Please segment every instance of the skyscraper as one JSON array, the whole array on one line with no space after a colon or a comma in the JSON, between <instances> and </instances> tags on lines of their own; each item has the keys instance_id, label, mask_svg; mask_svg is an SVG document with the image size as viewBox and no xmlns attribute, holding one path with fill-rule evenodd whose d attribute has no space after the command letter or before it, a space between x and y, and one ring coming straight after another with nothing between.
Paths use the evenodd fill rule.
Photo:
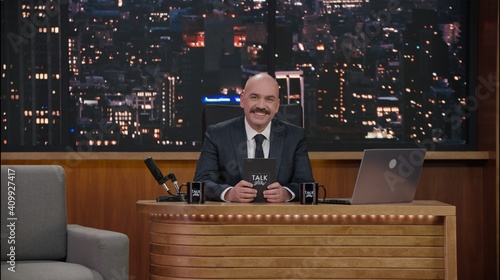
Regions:
<instances>
[{"instance_id":1,"label":"skyscraper","mask_svg":"<svg viewBox=\"0 0 500 280\"><path fill-rule=\"evenodd\" d=\"M437 131L430 121L436 117L433 117L431 108L434 101L428 100L425 93L429 91L431 86L443 78L447 78L448 68L448 50L447 46L443 40L442 33L438 26L437 12L432 10L418 9L414 9L412 13L412 22L404 33L404 85L405 89L404 112L405 117L404 124L405 131L404 135L410 141L418 139L427 139L434 138L433 134Z\"/></svg>"},{"instance_id":2,"label":"skyscraper","mask_svg":"<svg viewBox=\"0 0 500 280\"><path fill-rule=\"evenodd\" d=\"M67 42L67 31L65 27L67 22L68 10L67 5L61 5L59 1L46 0L48 1L2 1L2 26L2 47L1 53L2 67L2 149L14 146L64 146L69 144L69 134L63 118L68 118L68 109L67 48L61 48L61 42Z\"/></svg>"}]
</instances>

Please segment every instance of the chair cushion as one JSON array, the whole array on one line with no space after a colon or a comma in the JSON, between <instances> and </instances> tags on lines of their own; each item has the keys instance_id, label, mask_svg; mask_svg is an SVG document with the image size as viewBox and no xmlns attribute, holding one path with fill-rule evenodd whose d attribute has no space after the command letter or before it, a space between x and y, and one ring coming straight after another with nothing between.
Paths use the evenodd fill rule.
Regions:
<instances>
[{"instance_id":1,"label":"chair cushion","mask_svg":"<svg viewBox=\"0 0 500 280\"><path fill-rule=\"evenodd\" d=\"M1 260L5 261L11 258L9 254L12 250L15 254L15 260L64 260L66 256L67 240L66 203L65 184L65 172L61 166L53 165L1 165L1 172L1 255Z\"/></svg>"},{"instance_id":2,"label":"chair cushion","mask_svg":"<svg viewBox=\"0 0 500 280\"><path fill-rule=\"evenodd\" d=\"M2 261L1 268L1 279L3 280L7 279L12 280L40 279L55 280L102 280L103 278L99 273L94 270L90 269L78 264L53 261L16 261L15 266L15 272L10 271L7 269L11 266Z\"/></svg>"}]
</instances>

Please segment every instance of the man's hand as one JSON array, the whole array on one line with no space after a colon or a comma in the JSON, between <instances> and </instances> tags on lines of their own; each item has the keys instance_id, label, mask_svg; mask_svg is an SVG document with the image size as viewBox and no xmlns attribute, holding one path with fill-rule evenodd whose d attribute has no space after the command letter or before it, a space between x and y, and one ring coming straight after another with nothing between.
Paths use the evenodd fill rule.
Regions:
<instances>
[{"instance_id":1,"label":"man's hand","mask_svg":"<svg viewBox=\"0 0 500 280\"><path fill-rule=\"evenodd\" d=\"M250 182L243 180L242 180L238 183L225 194L225 199L226 201L237 202L252 202L255 198L257 195L257 190L253 188L253 186Z\"/></svg>"},{"instance_id":2,"label":"man's hand","mask_svg":"<svg viewBox=\"0 0 500 280\"><path fill-rule=\"evenodd\" d=\"M274 182L267 187L267 190L263 191L263 195L265 199L266 198L268 202L274 203L278 203L283 202L290 200L292 196L289 191L282 186L278 182Z\"/></svg>"}]
</instances>

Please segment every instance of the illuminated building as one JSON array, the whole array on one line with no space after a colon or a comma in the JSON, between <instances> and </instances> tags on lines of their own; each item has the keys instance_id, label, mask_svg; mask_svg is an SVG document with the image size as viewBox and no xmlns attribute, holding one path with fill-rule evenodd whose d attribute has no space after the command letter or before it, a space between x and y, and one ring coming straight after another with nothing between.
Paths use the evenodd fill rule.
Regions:
<instances>
[{"instance_id":1,"label":"illuminated building","mask_svg":"<svg viewBox=\"0 0 500 280\"><path fill-rule=\"evenodd\" d=\"M404 98L403 102L404 106L404 133L406 140L411 141L436 138L435 133L441 134L433 122L432 102L427 99L425 95L438 80L444 77L449 73L448 52L448 48L443 39L442 33L437 24L437 13L431 10L415 9L413 12L413 22L404 33L403 55L404 67Z\"/></svg>"},{"instance_id":2,"label":"illuminated building","mask_svg":"<svg viewBox=\"0 0 500 280\"><path fill-rule=\"evenodd\" d=\"M10 42L10 44L2 44L2 134L2 146L7 145L32 147L39 146L63 146L69 144L67 123L61 120L69 117L67 93L68 89L67 64L67 48L60 48L62 42L67 42L67 31L64 22L68 20L68 7L64 5L60 6L60 1L47 0L42 2L32 1L2 1L2 42Z\"/></svg>"}]
</instances>

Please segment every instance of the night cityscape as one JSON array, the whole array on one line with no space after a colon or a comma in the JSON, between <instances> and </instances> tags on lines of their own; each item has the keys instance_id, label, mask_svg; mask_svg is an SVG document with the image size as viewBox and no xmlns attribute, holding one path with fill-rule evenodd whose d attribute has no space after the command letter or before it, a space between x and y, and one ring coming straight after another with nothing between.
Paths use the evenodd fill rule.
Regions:
<instances>
[{"instance_id":1,"label":"night cityscape","mask_svg":"<svg viewBox=\"0 0 500 280\"><path fill-rule=\"evenodd\" d=\"M271 5L264 0L173 0L141 1L114 0L2 1L2 151L61 151L78 149L84 151L199 151L201 147L201 113L204 105L214 103L237 104L246 80L255 73L272 71L280 85L281 104L302 103L309 151L357 150L384 145L393 147L423 145L427 148L441 149L466 147L476 140L470 129L471 112L467 110L471 87L468 5L467 0L302 0L274 1ZM274 22L270 23L267 15L271 7L275 13Z\"/></svg>"}]
</instances>

